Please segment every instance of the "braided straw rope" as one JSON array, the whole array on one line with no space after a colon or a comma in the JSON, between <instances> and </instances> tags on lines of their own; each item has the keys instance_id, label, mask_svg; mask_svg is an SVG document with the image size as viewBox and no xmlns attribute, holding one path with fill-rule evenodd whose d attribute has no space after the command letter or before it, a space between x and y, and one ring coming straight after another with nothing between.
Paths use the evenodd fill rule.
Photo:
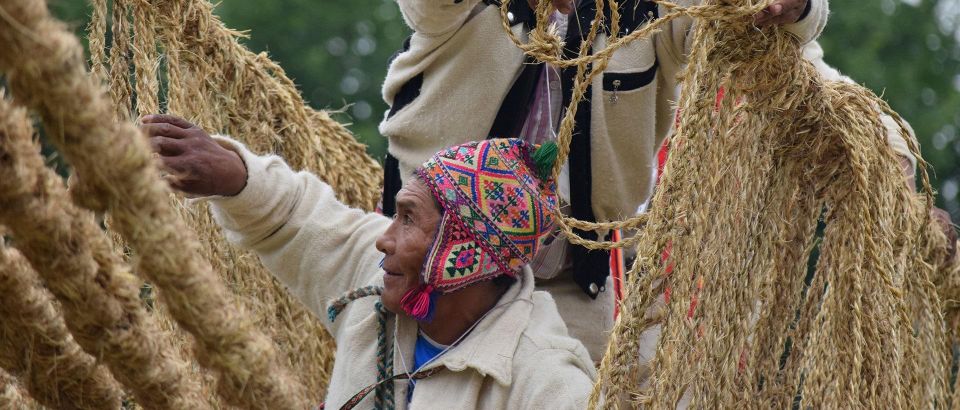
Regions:
<instances>
[{"instance_id":1,"label":"braided straw rope","mask_svg":"<svg viewBox=\"0 0 960 410\"><path fill-rule=\"evenodd\" d=\"M120 407L120 392L115 382L105 368L98 366L96 360L82 350L72 338L52 297L41 285L38 276L18 252L4 247L0 245L0 311L0 367L18 376L34 399L50 408L93 409L116 409Z\"/></svg>"},{"instance_id":2,"label":"braided straw rope","mask_svg":"<svg viewBox=\"0 0 960 410\"><path fill-rule=\"evenodd\" d=\"M636 245L638 258L628 275L627 294L591 399L591 407L636 407L673 408L685 396L695 408L786 408L799 396L803 408L934 406L949 402L949 343L940 296L953 291L957 267L942 262L946 243L931 222L932 190L915 140L906 140L920 165L924 195L914 195L906 185L894 154L887 144L878 111L892 115L906 137L902 120L880 99L861 87L823 81L812 66L802 60L797 42L778 28L755 29L750 22L770 1L715 1L689 7L658 1L673 11L622 38L611 38L607 48L566 60L560 58L561 42L547 30L547 4L537 7L538 24L525 44L509 32L505 4L502 10L505 31L526 54L561 67L578 67L572 97L558 133L559 154L554 176L567 158L577 103L617 49L630 41L651 36L669 22L681 17L694 19L693 44L679 105L682 113L667 165L648 214L623 221L588 223L557 215L563 232L575 243L593 249ZM591 230L638 227L638 235L622 244L588 241L573 235L572 228ZM820 210L826 226L816 273L808 287L804 282ZM639 358L641 333L653 330L661 331L654 358ZM597 1L597 12L581 51L591 44L603 20L603 1ZM727 92L718 109L714 101L721 87Z\"/></svg>"},{"instance_id":3,"label":"braided straw rope","mask_svg":"<svg viewBox=\"0 0 960 410\"><path fill-rule=\"evenodd\" d=\"M122 82L123 86L111 88L111 95L118 115L122 118L126 118L130 113L132 101L133 89L130 84L129 55L131 51L131 31L126 17L128 10L128 0L113 0L111 33L113 37L113 44L109 51L110 73L111 81L115 83ZM98 28L101 23L97 23Z\"/></svg>"},{"instance_id":4,"label":"braided straw rope","mask_svg":"<svg viewBox=\"0 0 960 410\"><path fill-rule=\"evenodd\" d=\"M0 27L0 41L18 57L14 59L0 57L0 69L7 72L11 91L41 114L52 141L85 182L104 197L100 198L111 218L112 226L137 254L139 271L157 285L169 311L182 327L196 337L198 362L217 373L220 394L232 405L248 408L307 408L304 389L279 362L273 344L251 324L244 311L233 305L232 298L202 257L200 245L166 201L170 191L160 179L145 140L133 124L119 122L113 107L104 98L95 80L85 72L81 49L77 40L49 15L42 1L9 0L1 3L7 25ZM42 53L27 53L28 49L46 51Z\"/></svg>"},{"instance_id":5,"label":"braided straw rope","mask_svg":"<svg viewBox=\"0 0 960 410\"><path fill-rule=\"evenodd\" d=\"M309 170L330 184L345 203L371 211L380 197L381 170L349 132L326 113L309 108L283 70L263 54L253 54L237 42L240 34L226 28L212 13L212 5L205 0L129 0L134 29L133 67L137 75L138 100L135 109L138 114L157 113L161 109L155 103L160 77L148 68L156 64L158 50L166 64L166 96L166 111L187 118L208 130L229 134L248 145L254 152L279 154L295 169ZM281 348L290 366L303 377L311 400L317 404L323 400L335 349L332 340L313 315L291 296L258 261L256 257L227 243L209 214L206 204L175 207L203 240L203 253L213 264L214 268L256 317L256 321ZM103 31L90 30L90 41L101 49L91 52L95 65L97 56L106 53ZM94 0L95 18L106 14L106 3ZM116 90L129 86L114 77L110 86ZM91 28L106 24L93 22Z\"/></svg>"},{"instance_id":6,"label":"braided straw rope","mask_svg":"<svg viewBox=\"0 0 960 410\"><path fill-rule=\"evenodd\" d=\"M163 333L140 302L138 284L114 254L111 246L91 214L71 204L61 179L44 165L37 144L32 141L32 133L25 112L13 108L12 103L0 99L0 200L4 205L0 210L0 222L6 225L17 242L17 247L31 263L61 304L66 324L79 344L91 355L104 361L114 375L139 402L150 408L204 408L195 388L196 380L181 375L186 365L173 351L169 335ZM9 3L2 3L1 10L5 19L14 10ZM8 30L0 29L0 42L11 44Z\"/></svg>"}]
</instances>

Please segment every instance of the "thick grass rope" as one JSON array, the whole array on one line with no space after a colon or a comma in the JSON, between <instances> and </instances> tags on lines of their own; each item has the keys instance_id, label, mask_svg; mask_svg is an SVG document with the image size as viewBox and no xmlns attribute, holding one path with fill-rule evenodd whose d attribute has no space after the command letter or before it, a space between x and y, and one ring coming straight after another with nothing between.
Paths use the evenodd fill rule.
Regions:
<instances>
[{"instance_id":1,"label":"thick grass rope","mask_svg":"<svg viewBox=\"0 0 960 410\"><path fill-rule=\"evenodd\" d=\"M5 224L16 241L17 247L31 263L61 305L66 324L76 340L87 352L105 363L115 377L144 407L160 409L205 408L197 396L196 380L182 376L187 364L173 351L169 335L161 332L153 318L147 313L139 298L139 282L121 262L91 213L72 205L61 178L45 167L25 112L17 109L4 98L0 103L0 200L4 205L0 210L0 223ZM9 44L8 32L0 28L0 43ZM9 3L0 3L0 13L10 13Z\"/></svg>"},{"instance_id":2,"label":"thick grass rope","mask_svg":"<svg viewBox=\"0 0 960 410\"><path fill-rule=\"evenodd\" d=\"M688 8L660 1L673 11L625 37L612 39L607 48L566 60L560 57L561 42L546 30L548 7L537 7L538 24L525 44L505 30L526 54L562 67L578 67L574 95L558 135L561 165L567 154L576 105L617 47L656 32L667 22L682 16L694 18L693 45L680 99L681 120L666 169L649 214L628 220L593 224L562 217L561 229L574 243L594 249L619 246L608 242L585 241L572 235L572 227L589 230L640 226L639 235L621 246L637 244L638 259L629 276L628 295L602 367L590 405L672 408L684 397L701 407L765 406L787 407L800 392L805 407L875 406L946 403L948 399L946 334L939 294L949 286L935 286L948 268L936 262L946 243L930 237L932 193L924 162L920 158L922 195L909 193L877 113L890 113L905 133L902 120L880 99L860 87L823 82L810 65L802 61L797 43L776 27L757 31L750 19L769 2L709 2ZM827 225L820 262L809 288L803 283L818 215L825 208ZM654 358L638 358L640 336L652 329L662 332ZM721 87L728 91L718 110L714 102ZM599 12L592 23L590 38L603 21ZM917 143L907 138L911 151L919 158Z\"/></svg>"},{"instance_id":3,"label":"thick grass rope","mask_svg":"<svg viewBox=\"0 0 960 410\"><path fill-rule=\"evenodd\" d=\"M118 116L125 118L130 117L133 94L133 88L130 82L130 68L129 60L131 49L131 30L127 17L129 0L112 0L113 6L111 16L111 33L113 41L109 51L110 73L111 81L115 83L122 81L125 86L111 88L111 94Z\"/></svg>"},{"instance_id":4,"label":"thick grass rope","mask_svg":"<svg viewBox=\"0 0 960 410\"><path fill-rule=\"evenodd\" d=\"M36 273L19 253L4 246L0 240L0 306L0 349L5 351L0 357L0 366L23 382L26 391L39 403L52 408L77 409L118 409L121 403L121 392L106 368L98 365L96 359L84 352L71 336L51 295L43 287Z\"/></svg>"},{"instance_id":5,"label":"thick grass rope","mask_svg":"<svg viewBox=\"0 0 960 410\"><path fill-rule=\"evenodd\" d=\"M50 16L43 1L9 0L2 3L5 15L28 33L42 33L42 37L27 35L21 30L0 30L0 40L20 56L16 59L0 58L0 69L7 72L11 91L41 114L52 142L83 179L101 193L113 227L137 254L139 271L161 290L160 294L173 317L196 338L199 363L217 372L219 391L230 404L247 408L307 408L303 388L278 361L273 344L253 326L242 309L237 308L227 290L213 273L208 262L202 258L200 245L166 201L170 191L160 178L145 139L133 124L122 122L94 79L87 75L79 42ZM28 48L50 50L35 57L22 57Z\"/></svg>"},{"instance_id":6,"label":"thick grass rope","mask_svg":"<svg viewBox=\"0 0 960 410\"><path fill-rule=\"evenodd\" d=\"M157 47L155 14L149 12L149 2L145 0L131 1L131 11L133 27L133 42L134 46L132 54L133 65L136 78L135 82L136 88L136 112L139 116L160 112L158 69L160 62L160 58ZM93 4L94 7L99 7L99 4ZM123 68L129 67L124 63ZM93 53L91 45L91 54Z\"/></svg>"},{"instance_id":7,"label":"thick grass rope","mask_svg":"<svg viewBox=\"0 0 960 410\"><path fill-rule=\"evenodd\" d=\"M179 97L171 99L170 112L188 117L208 129L228 133L248 143L255 151L276 153L286 159L293 168L311 170L332 186L344 203L371 210L379 199L381 169L343 125L332 120L326 112L311 109L299 94L294 84L277 64L263 54L252 53L238 43L239 33L225 27L213 14L211 3L199 0L164 0L155 2L145 12L155 14L163 50L170 55L176 54L177 76L169 78L171 92Z\"/></svg>"},{"instance_id":8,"label":"thick grass rope","mask_svg":"<svg viewBox=\"0 0 960 410\"><path fill-rule=\"evenodd\" d=\"M88 37L88 44L90 52L91 71L96 77L107 80L106 55L106 47L105 43L106 33L106 20L107 4L106 0L91 0L92 9L90 19L86 31L91 34Z\"/></svg>"},{"instance_id":9,"label":"thick grass rope","mask_svg":"<svg viewBox=\"0 0 960 410\"><path fill-rule=\"evenodd\" d=\"M210 130L229 134L245 143L255 152L280 154L292 167L311 171L332 185L342 201L371 211L379 197L381 173L379 166L365 154L364 149L344 127L334 121L324 112L309 108L283 70L263 54L253 54L238 43L239 34L226 28L212 13L212 6L204 1L130 1L135 30L134 44L144 43L139 34L150 36L146 29L137 30L139 22L152 19L156 24L142 24L154 28L162 55L166 58L168 112L183 116ZM255 257L226 243L207 211L206 205L176 207L180 213L204 240L204 255L257 317L257 323L279 344L291 366L304 377L312 401L318 403L323 399L333 357L332 340L313 315L289 296L284 288L260 264ZM157 51L134 46L133 59L136 71L154 59L147 55ZM137 103L136 111L140 113L156 112L152 105ZM138 77L137 87L147 84ZM149 76L148 81L157 81L156 76ZM114 82L113 87L125 87Z\"/></svg>"}]
</instances>

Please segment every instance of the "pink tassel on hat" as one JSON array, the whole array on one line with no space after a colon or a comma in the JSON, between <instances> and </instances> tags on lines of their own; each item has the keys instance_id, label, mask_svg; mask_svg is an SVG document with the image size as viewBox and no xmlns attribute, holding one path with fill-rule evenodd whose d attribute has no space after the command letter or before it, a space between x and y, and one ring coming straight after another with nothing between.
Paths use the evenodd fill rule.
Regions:
<instances>
[{"instance_id":1,"label":"pink tassel on hat","mask_svg":"<svg viewBox=\"0 0 960 410\"><path fill-rule=\"evenodd\" d=\"M401 301L401 306L405 312L418 321L428 321L432 318L435 305L434 300L436 296L433 285L428 284L419 286L418 288L412 289L405 294Z\"/></svg>"}]
</instances>

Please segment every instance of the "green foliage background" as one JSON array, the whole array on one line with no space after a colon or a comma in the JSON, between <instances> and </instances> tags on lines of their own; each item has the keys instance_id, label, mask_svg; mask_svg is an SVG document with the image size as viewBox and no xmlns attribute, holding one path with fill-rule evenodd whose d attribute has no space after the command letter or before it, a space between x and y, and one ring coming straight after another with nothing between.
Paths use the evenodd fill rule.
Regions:
<instances>
[{"instance_id":1,"label":"green foliage background","mask_svg":"<svg viewBox=\"0 0 960 410\"><path fill-rule=\"evenodd\" d=\"M830 23L820 40L826 52L827 61L848 75L882 95L912 124L920 140L924 156L933 166L935 187L940 191L939 205L950 211L956 221L960 216L960 166L956 163L960 153L960 44L960 0L871 0L865 1L833 0ZM385 152L385 140L377 133L377 125L387 107L380 97L380 85L385 75L387 63L410 31L403 22L394 0L224 0L216 9L230 28L249 30L250 37L244 41L252 50L268 52L300 86L305 97L314 107L342 110L337 119L352 124L350 128L376 158L381 158ZM81 36L89 14L89 5L83 0L53 0L52 6L60 17L73 24Z\"/></svg>"}]
</instances>

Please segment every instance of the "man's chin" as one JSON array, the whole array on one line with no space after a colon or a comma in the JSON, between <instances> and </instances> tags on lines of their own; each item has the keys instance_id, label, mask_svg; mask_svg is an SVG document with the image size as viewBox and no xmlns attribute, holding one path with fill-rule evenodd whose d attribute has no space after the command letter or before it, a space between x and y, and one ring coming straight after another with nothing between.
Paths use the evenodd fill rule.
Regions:
<instances>
[{"instance_id":1,"label":"man's chin","mask_svg":"<svg viewBox=\"0 0 960 410\"><path fill-rule=\"evenodd\" d=\"M385 309L390 312L399 315L404 313L401 304L402 296L398 297L392 292L385 290L383 295L381 297L381 301Z\"/></svg>"}]
</instances>

